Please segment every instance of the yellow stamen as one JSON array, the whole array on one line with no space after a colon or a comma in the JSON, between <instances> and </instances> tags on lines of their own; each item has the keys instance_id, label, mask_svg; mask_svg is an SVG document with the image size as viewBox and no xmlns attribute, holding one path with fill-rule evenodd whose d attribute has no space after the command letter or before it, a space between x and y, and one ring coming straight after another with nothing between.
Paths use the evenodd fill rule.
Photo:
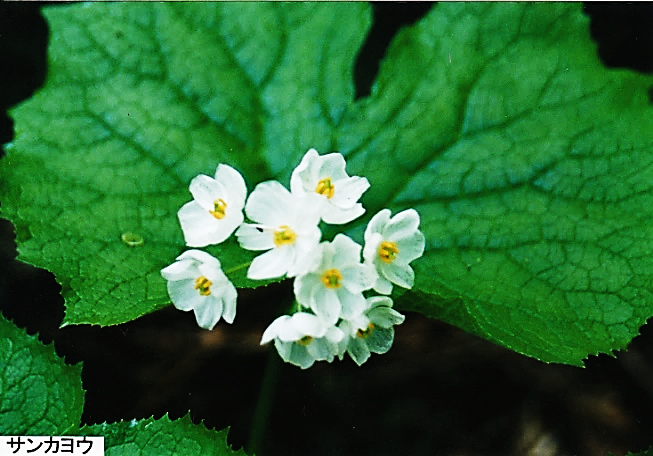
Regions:
<instances>
[{"instance_id":1,"label":"yellow stamen","mask_svg":"<svg viewBox=\"0 0 653 456\"><path fill-rule=\"evenodd\" d=\"M225 201L221 199L217 199L219 200L214 201L214 210L210 210L209 213L215 217L216 219L220 220L226 216L225 212L227 205Z\"/></svg>"},{"instance_id":2,"label":"yellow stamen","mask_svg":"<svg viewBox=\"0 0 653 456\"><path fill-rule=\"evenodd\" d=\"M311 336L306 335L297 341L300 345L307 346L313 341L313 337Z\"/></svg>"},{"instance_id":3,"label":"yellow stamen","mask_svg":"<svg viewBox=\"0 0 653 456\"><path fill-rule=\"evenodd\" d=\"M334 268L328 270L322 275L321 280L324 285L328 288L335 289L339 288L343 285L340 283L343 277L339 270Z\"/></svg>"},{"instance_id":4,"label":"yellow stamen","mask_svg":"<svg viewBox=\"0 0 653 456\"><path fill-rule=\"evenodd\" d=\"M200 276L195 280L195 284L194 288L198 290L199 290L199 294L203 296L207 296L211 295L210 286L211 288L212 282L205 277L204 276Z\"/></svg>"},{"instance_id":5,"label":"yellow stamen","mask_svg":"<svg viewBox=\"0 0 653 456\"><path fill-rule=\"evenodd\" d=\"M274 231L274 244L278 247L287 244L293 244L296 238L296 233L286 225L283 225Z\"/></svg>"},{"instance_id":6,"label":"yellow stamen","mask_svg":"<svg viewBox=\"0 0 653 456\"><path fill-rule=\"evenodd\" d=\"M374 330L375 326L374 324L370 322L368 326L365 330L360 329L356 332L357 337L364 339L370 336Z\"/></svg>"},{"instance_id":7,"label":"yellow stamen","mask_svg":"<svg viewBox=\"0 0 653 456\"><path fill-rule=\"evenodd\" d=\"M334 196L335 188L333 185L330 176L319 181L315 189L316 193L324 195L329 199Z\"/></svg>"},{"instance_id":8,"label":"yellow stamen","mask_svg":"<svg viewBox=\"0 0 653 456\"><path fill-rule=\"evenodd\" d=\"M383 241L380 245L378 250L378 254L381 260L386 263L391 263L399 252L396 243L388 241Z\"/></svg>"}]
</instances>

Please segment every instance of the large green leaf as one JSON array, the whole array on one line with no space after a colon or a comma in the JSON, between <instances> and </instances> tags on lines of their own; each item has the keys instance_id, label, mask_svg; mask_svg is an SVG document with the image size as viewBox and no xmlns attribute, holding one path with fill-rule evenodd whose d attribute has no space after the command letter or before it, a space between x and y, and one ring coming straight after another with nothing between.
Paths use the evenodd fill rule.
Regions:
<instances>
[{"instance_id":1,"label":"large green leaf","mask_svg":"<svg viewBox=\"0 0 653 456\"><path fill-rule=\"evenodd\" d=\"M67 365L55 353L53 345L45 346L39 342L36 336L30 336L0 315L0 435L60 435L74 432L79 426L83 408L84 396L81 379L81 365L73 366Z\"/></svg>"},{"instance_id":2,"label":"large green leaf","mask_svg":"<svg viewBox=\"0 0 653 456\"><path fill-rule=\"evenodd\" d=\"M442 4L416 28L404 32L394 43L371 97L347 113L341 143L361 144L348 155L354 168L365 169L375 191L370 193L370 206L415 207L422 215L422 226L428 242L424 258L415 263L419 296L403 300L404 306L448 321L511 348L543 360L578 364L589 354L623 348L652 313L653 234L653 113L646 93L653 79L624 71L609 71L602 67L589 36L587 21L576 4L512 4ZM375 164L381 156L393 157Z\"/></svg>"},{"instance_id":3,"label":"large green leaf","mask_svg":"<svg viewBox=\"0 0 653 456\"><path fill-rule=\"evenodd\" d=\"M227 442L228 429L217 431L207 429L203 424L197 425L192 423L188 414L179 420L172 420L166 415L157 420L150 418L142 420L123 421L116 423L91 425L82 428L81 435L90 435L104 436L105 456L127 455L154 456L174 455L195 456L247 456L243 450L234 451Z\"/></svg>"},{"instance_id":4,"label":"large green leaf","mask_svg":"<svg viewBox=\"0 0 653 456\"><path fill-rule=\"evenodd\" d=\"M213 174L218 163L227 163L243 172L250 190L259 181L285 169L287 152L297 158L312 145L328 149L332 143L331 123L342 114L347 100L352 100L352 62L369 22L368 5L211 4L97 4L45 9L52 30L47 85L35 97L15 110L16 138L0 168L3 214L15 223L21 260L52 270L62 286L67 308L64 323L114 324L128 321L170 303L160 271L185 249L176 212L191 197L187 185L197 173ZM237 287L260 285L246 278L246 265L258 252L243 251L234 240L208 250L217 256Z\"/></svg>"},{"instance_id":5,"label":"large green leaf","mask_svg":"<svg viewBox=\"0 0 653 456\"><path fill-rule=\"evenodd\" d=\"M0 435L92 435L105 437L105 455L188 455L245 456L244 450L233 451L227 443L228 429L217 431L192 423L188 416L172 421L166 415L160 419L134 420L80 427L84 401L81 376L82 365L68 366L56 355L53 345L45 346L35 336L31 336L0 315Z\"/></svg>"},{"instance_id":6,"label":"large green leaf","mask_svg":"<svg viewBox=\"0 0 653 456\"><path fill-rule=\"evenodd\" d=\"M653 312L651 290L653 232L646 225L652 211L653 117L646 93L653 79L625 71L607 71L598 59L579 4L439 4L421 23L400 33L391 45L369 98L353 102L352 63L371 19L366 4L228 4L80 4L46 11L52 31L47 87L15 111L17 136L1 166L3 213L16 224L21 259L51 269L63 285L67 308L66 322L114 324L156 309L168 301L159 271L185 248L174 214L189 197L187 184L196 173L212 173L218 161L228 163L243 172L250 189L261 180L275 176L285 183L302 154L311 146L323 152L338 150L347 156L349 173L367 176L372 186L363 199L369 213L351 232L360 233L368 218L382 207L419 209L428 244L425 256L414 263L417 275L415 292L403 294L398 304L444 320L541 360L578 364L589 354L623 348ZM212 249L229 270L247 262L249 257L232 243ZM120 237L130 231L144 238L142 245L128 246ZM237 286L250 286L241 267L232 276Z\"/></svg>"}]
</instances>

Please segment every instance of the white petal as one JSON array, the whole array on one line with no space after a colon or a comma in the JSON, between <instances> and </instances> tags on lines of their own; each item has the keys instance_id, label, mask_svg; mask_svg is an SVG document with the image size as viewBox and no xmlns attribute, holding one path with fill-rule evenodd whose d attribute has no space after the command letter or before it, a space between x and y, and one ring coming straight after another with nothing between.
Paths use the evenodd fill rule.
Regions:
<instances>
[{"instance_id":1,"label":"white petal","mask_svg":"<svg viewBox=\"0 0 653 456\"><path fill-rule=\"evenodd\" d=\"M204 299L202 305L195 307L194 311L198 325L203 328L211 330L218 322L222 316L223 308L222 300L218 297L212 295Z\"/></svg>"},{"instance_id":2,"label":"white petal","mask_svg":"<svg viewBox=\"0 0 653 456\"><path fill-rule=\"evenodd\" d=\"M194 279L189 280L171 281L167 283L167 288L173 305L178 309L184 311L189 311L198 306L201 306L203 301L206 297L200 295L198 291L194 287Z\"/></svg>"},{"instance_id":3,"label":"white petal","mask_svg":"<svg viewBox=\"0 0 653 456\"><path fill-rule=\"evenodd\" d=\"M218 259L207 253L203 251L194 249L191 249L184 252L176 258L179 260L193 259L199 263L205 264L218 269L221 267Z\"/></svg>"},{"instance_id":4,"label":"white petal","mask_svg":"<svg viewBox=\"0 0 653 456\"><path fill-rule=\"evenodd\" d=\"M333 204L344 209L351 208L358 202L362 195L370 186L369 182L366 178L357 176L339 180L333 183L335 191L333 196L329 201Z\"/></svg>"},{"instance_id":5,"label":"white petal","mask_svg":"<svg viewBox=\"0 0 653 456\"><path fill-rule=\"evenodd\" d=\"M334 267L334 259L336 255L336 250L332 242L326 242L326 241L319 244L319 247L316 251L320 257L319 271L320 275L324 270L330 269Z\"/></svg>"},{"instance_id":6,"label":"white petal","mask_svg":"<svg viewBox=\"0 0 653 456\"><path fill-rule=\"evenodd\" d=\"M323 320L326 325L334 325L340 317L341 309L341 304L335 291L322 286L321 287L317 287L314 293L314 299L311 304L312 310Z\"/></svg>"},{"instance_id":7,"label":"white petal","mask_svg":"<svg viewBox=\"0 0 653 456\"><path fill-rule=\"evenodd\" d=\"M264 344L268 342L277 337L279 332L281 328L288 324L287 322L291 317L287 315L283 315L274 320L266 329L263 334L260 343Z\"/></svg>"},{"instance_id":8,"label":"white petal","mask_svg":"<svg viewBox=\"0 0 653 456\"><path fill-rule=\"evenodd\" d=\"M322 218L326 224L344 224L354 220L362 215L365 211L362 205L359 203L346 210L332 204L328 204L323 208Z\"/></svg>"},{"instance_id":9,"label":"white petal","mask_svg":"<svg viewBox=\"0 0 653 456\"><path fill-rule=\"evenodd\" d=\"M312 307L314 289L315 291L319 286L323 286L320 279L319 275L315 274L304 274L296 277L293 284L294 292L296 298L299 303L306 307Z\"/></svg>"},{"instance_id":10,"label":"white petal","mask_svg":"<svg viewBox=\"0 0 653 456\"><path fill-rule=\"evenodd\" d=\"M276 338L284 342L293 342L299 340L306 335L302 330L296 327L292 323L292 317L289 317L289 319L284 321L284 323L279 325L277 331Z\"/></svg>"},{"instance_id":11,"label":"white petal","mask_svg":"<svg viewBox=\"0 0 653 456\"><path fill-rule=\"evenodd\" d=\"M370 321L374 323L377 326L388 328L404 322L405 316L401 314L392 308L392 299L384 296L376 296L366 299L370 309L366 313L366 314Z\"/></svg>"},{"instance_id":12,"label":"white petal","mask_svg":"<svg viewBox=\"0 0 653 456\"><path fill-rule=\"evenodd\" d=\"M325 334L325 338L330 342L336 344L340 343L345 337L345 333L340 329L334 326L330 326Z\"/></svg>"},{"instance_id":13,"label":"white petal","mask_svg":"<svg viewBox=\"0 0 653 456\"><path fill-rule=\"evenodd\" d=\"M290 362L290 359L294 344L297 345L293 342L283 342L278 339L274 339L274 344L281 358L286 362Z\"/></svg>"},{"instance_id":14,"label":"white petal","mask_svg":"<svg viewBox=\"0 0 653 456\"><path fill-rule=\"evenodd\" d=\"M290 226L299 233L305 233L312 232L316 229L321 217L323 210L327 206L326 199L315 193L309 193L300 197L293 197L291 201L293 212L292 221Z\"/></svg>"},{"instance_id":15,"label":"white petal","mask_svg":"<svg viewBox=\"0 0 653 456\"><path fill-rule=\"evenodd\" d=\"M216 168L215 180L221 184L226 190L228 194L228 198L224 200L228 203L227 215L232 208L241 212L245 204L247 193L245 182L241 174L237 170L227 165L221 164Z\"/></svg>"},{"instance_id":16,"label":"white petal","mask_svg":"<svg viewBox=\"0 0 653 456\"><path fill-rule=\"evenodd\" d=\"M351 238L343 234L337 234L331 244L335 251L334 266L338 268L342 268L360 263L361 260L360 255L362 249L361 245L352 240Z\"/></svg>"},{"instance_id":17,"label":"white petal","mask_svg":"<svg viewBox=\"0 0 653 456\"><path fill-rule=\"evenodd\" d=\"M395 241L399 251L398 256L403 263L408 263L422 256L425 248L425 237L421 232L415 231L409 236Z\"/></svg>"},{"instance_id":18,"label":"white petal","mask_svg":"<svg viewBox=\"0 0 653 456\"><path fill-rule=\"evenodd\" d=\"M203 247L210 244L212 239L211 230L217 221L209 212L194 200L185 204L178 212L178 217L183 233L186 244L192 247Z\"/></svg>"},{"instance_id":19,"label":"white petal","mask_svg":"<svg viewBox=\"0 0 653 456\"><path fill-rule=\"evenodd\" d=\"M161 274L166 280L173 281L178 281L186 279L195 279L198 275L198 271L195 260L190 259L186 259L184 260L179 260L161 270Z\"/></svg>"},{"instance_id":20,"label":"white petal","mask_svg":"<svg viewBox=\"0 0 653 456\"><path fill-rule=\"evenodd\" d=\"M198 202L205 210L214 210L214 202L218 199L222 199L226 201L227 197L227 192L223 186L214 179L205 175L201 174L192 179L189 188L194 200Z\"/></svg>"},{"instance_id":21,"label":"white petal","mask_svg":"<svg viewBox=\"0 0 653 456\"><path fill-rule=\"evenodd\" d=\"M365 238L365 244L363 250L363 257L366 262L374 264L376 263L378 255L378 250L380 245L383 240L382 234L374 232L368 234L366 231Z\"/></svg>"},{"instance_id":22,"label":"white petal","mask_svg":"<svg viewBox=\"0 0 653 456\"><path fill-rule=\"evenodd\" d=\"M376 282L373 288L376 292L385 295L391 294L393 286L391 282L384 277L378 274Z\"/></svg>"},{"instance_id":23,"label":"white petal","mask_svg":"<svg viewBox=\"0 0 653 456\"><path fill-rule=\"evenodd\" d=\"M309 273L316 270L320 265L321 258L320 255L319 237L321 234L316 227L317 233L313 233L299 237L295 243L294 250L294 260L288 268L287 275L289 277L293 277ZM286 248L291 248L291 246L287 246Z\"/></svg>"},{"instance_id":24,"label":"white petal","mask_svg":"<svg viewBox=\"0 0 653 456\"><path fill-rule=\"evenodd\" d=\"M237 291L231 282L227 281L223 286L222 294L223 306L223 314L222 316L226 322L231 324L234 320L236 315Z\"/></svg>"},{"instance_id":25,"label":"white petal","mask_svg":"<svg viewBox=\"0 0 653 456\"><path fill-rule=\"evenodd\" d=\"M356 364L360 366L368 360L370 356L370 352L368 348L366 343L358 337L353 337L349 342L347 349L347 351Z\"/></svg>"},{"instance_id":26,"label":"white petal","mask_svg":"<svg viewBox=\"0 0 653 456\"><path fill-rule=\"evenodd\" d=\"M299 195L308 192L313 191L318 182L313 182L317 176L316 172L312 172L313 168L317 171L317 167L310 165L314 164L319 155L315 149L309 149L303 157L300 163L293 171L290 182L291 193ZM313 188L310 188L312 184Z\"/></svg>"},{"instance_id":27,"label":"white petal","mask_svg":"<svg viewBox=\"0 0 653 456\"><path fill-rule=\"evenodd\" d=\"M333 360L334 356L337 351L336 345L323 338L313 340L306 347L308 354L312 356L316 360L326 360L330 362Z\"/></svg>"},{"instance_id":28,"label":"white petal","mask_svg":"<svg viewBox=\"0 0 653 456\"><path fill-rule=\"evenodd\" d=\"M253 192L250 195L245 206L245 210L248 217L255 222L275 227L286 224L288 224L288 214L292 213L293 199L290 193L283 185L276 181L267 181L257 185Z\"/></svg>"},{"instance_id":29,"label":"white petal","mask_svg":"<svg viewBox=\"0 0 653 456\"><path fill-rule=\"evenodd\" d=\"M373 287L376 281L377 273L373 266L366 264L360 264L359 264L342 269L340 271L343 277L342 284L346 289L352 293L360 293Z\"/></svg>"},{"instance_id":30,"label":"white petal","mask_svg":"<svg viewBox=\"0 0 653 456\"><path fill-rule=\"evenodd\" d=\"M343 336L338 345L338 349L337 356L342 360L345 353L350 340L351 336L355 336L357 330L352 324L352 323L346 320L342 320L338 327L342 332Z\"/></svg>"},{"instance_id":31,"label":"white petal","mask_svg":"<svg viewBox=\"0 0 653 456\"><path fill-rule=\"evenodd\" d=\"M179 210L178 216L183 232L185 240L187 245L193 247L202 247L212 244L218 244L226 240L243 221L244 217L241 211L230 211L223 219L219 220L214 217L197 203L194 201L186 204Z\"/></svg>"},{"instance_id":32,"label":"white petal","mask_svg":"<svg viewBox=\"0 0 653 456\"><path fill-rule=\"evenodd\" d=\"M283 276L288 271L288 267L292 264L294 253L292 246L283 246L271 250L254 258L248 270L247 278L258 280L268 279Z\"/></svg>"},{"instance_id":33,"label":"white petal","mask_svg":"<svg viewBox=\"0 0 653 456\"><path fill-rule=\"evenodd\" d=\"M363 313L352 318L343 320L340 327L345 331L348 336L354 337L359 329L363 329L364 330L368 328L370 321L366 314ZM344 325L345 321L348 325Z\"/></svg>"},{"instance_id":34,"label":"white petal","mask_svg":"<svg viewBox=\"0 0 653 456\"><path fill-rule=\"evenodd\" d=\"M415 209L408 209L395 215L385 227L383 232L384 236L387 240L395 242L400 239L411 236L418 228L420 220L419 215Z\"/></svg>"},{"instance_id":35,"label":"white petal","mask_svg":"<svg viewBox=\"0 0 653 456\"><path fill-rule=\"evenodd\" d=\"M392 328L375 327L370 335L365 340L366 343L370 351L379 354L384 354L391 348L394 338L394 329Z\"/></svg>"},{"instance_id":36,"label":"white petal","mask_svg":"<svg viewBox=\"0 0 653 456\"><path fill-rule=\"evenodd\" d=\"M322 337L326 332L327 328L322 320L316 316L305 312L296 312L291 318L291 325L296 329L302 333L302 337L306 335L316 338Z\"/></svg>"},{"instance_id":37,"label":"white petal","mask_svg":"<svg viewBox=\"0 0 653 456\"><path fill-rule=\"evenodd\" d=\"M236 232L236 236L241 247L248 250L267 250L275 248L273 232L258 225L248 224L246 223L241 225Z\"/></svg>"},{"instance_id":38,"label":"white petal","mask_svg":"<svg viewBox=\"0 0 653 456\"><path fill-rule=\"evenodd\" d=\"M287 361L292 364L296 365L304 369L310 367L314 364L315 360L307 351L306 347L296 343L292 343L290 347L291 347L290 355Z\"/></svg>"},{"instance_id":39,"label":"white petal","mask_svg":"<svg viewBox=\"0 0 653 456\"><path fill-rule=\"evenodd\" d=\"M370 310L367 314L371 322L372 322L377 326L383 328L389 328L395 325L403 323L406 317L393 309L385 306L381 306Z\"/></svg>"},{"instance_id":40,"label":"white petal","mask_svg":"<svg viewBox=\"0 0 653 456\"><path fill-rule=\"evenodd\" d=\"M334 181L344 179L348 177L345 170L346 164L343 155L339 153L331 153L319 157L320 165L318 180L329 177ZM338 190L336 187L336 193Z\"/></svg>"},{"instance_id":41,"label":"white petal","mask_svg":"<svg viewBox=\"0 0 653 456\"><path fill-rule=\"evenodd\" d=\"M410 266L401 263L397 261L393 261L392 263L381 265L381 272L384 277L389 280L389 281L408 289L412 288L414 281L414 272Z\"/></svg>"},{"instance_id":42,"label":"white petal","mask_svg":"<svg viewBox=\"0 0 653 456\"><path fill-rule=\"evenodd\" d=\"M219 241L214 243L219 243L225 240L242 224L244 220L244 216L242 211L232 211L227 212L226 216L221 220L219 220L220 234L218 234L216 229L216 239L222 239Z\"/></svg>"},{"instance_id":43,"label":"white petal","mask_svg":"<svg viewBox=\"0 0 653 456\"><path fill-rule=\"evenodd\" d=\"M222 290L226 284L230 284L229 280L220 268L216 268L213 264L204 263L204 264L199 265L198 269L201 275L205 277L213 283L211 290L212 294L222 294Z\"/></svg>"},{"instance_id":44,"label":"white petal","mask_svg":"<svg viewBox=\"0 0 653 456\"><path fill-rule=\"evenodd\" d=\"M390 219L391 211L388 209L383 209L373 216L366 228L364 236L365 242L367 245L368 241L368 237L373 233L382 233L386 225Z\"/></svg>"},{"instance_id":45,"label":"white petal","mask_svg":"<svg viewBox=\"0 0 653 456\"><path fill-rule=\"evenodd\" d=\"M367 309L367 304L365 299L361 293L352 293L342 288L337 291L338 298L341 305L340 317L349 320L354 318L363 312Z\"/></svg>"},{"instance_id":46,"label":"white petal","mask_svg":"<svg viewBox=\"0 0 653 456\"><path fill-rule=\"evenodd\" d=\"M367 298L369 309L368 313L374 310L379 311L383 311L388 308L392 308L393 302L391 298L386 296L374 296Z\"/></svg>"}]
</instances>

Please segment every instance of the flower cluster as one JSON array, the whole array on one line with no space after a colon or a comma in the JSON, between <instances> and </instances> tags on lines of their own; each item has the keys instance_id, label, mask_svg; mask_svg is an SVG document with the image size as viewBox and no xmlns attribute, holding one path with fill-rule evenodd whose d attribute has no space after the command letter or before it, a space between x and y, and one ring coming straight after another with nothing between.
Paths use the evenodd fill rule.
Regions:
<instances>
[{"instance_id":1,"label":"flower cluster","mask_svg":"<svg viewBox=\"0 0 653 456\"><path fill-rule=\"evenodd\" d=\"M337 234L332 241L321 241L320 223L345 225L366 212L359 200L370 185L366 177L348 176L344 157L337 152L320 156L315 149L310 149L292 173L289 190L276 180L259 183L249 196L242 176L233 168L220 163L213 178L201 174L191 181L190 191L194 199L180 208L178 216L188 247L202 247L223 242L235 233L241 248L264 252L253 259L247 273L248 278L258 280L282 277L294 278L295 312L278 318L271 323L262 336L261 344L273 341L281 357L286 361L306 369L316 361L342 359L346 352L360 366L374 353L386 353L394 340L394 325L404 322L404 316L393 309L390 294L394 284L408 289L414 285L414 271L408 264L423 254L426 239L419 230L419 214L411 208L392 216L390 210L384 209L372 217L365 231L363 247L344 234ZM179 310L194 311L198 325L211 330L221 318L232 324L236 314L237 291L221 269L219 260L205 252L193 249L185 252L175 262L162 270L172 302ZM372 289L383 296L368 296Z\"/></svg>"}]
</instances>

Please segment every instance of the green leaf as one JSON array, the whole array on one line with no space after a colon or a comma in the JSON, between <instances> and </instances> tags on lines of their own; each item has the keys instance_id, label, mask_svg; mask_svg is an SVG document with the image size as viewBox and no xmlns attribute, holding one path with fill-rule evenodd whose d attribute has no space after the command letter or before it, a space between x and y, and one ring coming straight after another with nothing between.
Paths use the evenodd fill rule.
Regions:
<instances>
[{"instance_id":1,"label":"green leaf","mask_svg":"<svg viewBox=\"0 0 653 456\"><path fill-rule=\"evenodd\" d=\"M623 348L652 314L653 232L646 226L653 215L653 117L647 93L653 78L628 71L605 69L598 60L580 4L450 3L438 4L422 22L399 33L388 51L370 97L353 102L352 62L371 20L368 6L361 4L105 4L77 5L46 10L52 33L49 78L43 91L15 110L17 137L0 167L2 212L16 224L21 259L52 270L62 284L67 306L66 323L114 324L134 318L169 302L159 271L185 248L174 214L190 198L186 186L196 173L212 174L218 162L230 163L244 174L250 191L257 182L273 177L284 182L309 146L324 152L338 150L347 157L349 174L366 176L373 185L364 197L367 217L347 228L360 235L367 219L384 206L397 211L413 206L420 212L428 246L424 258L415 261L416 291L401 295L398 306L442 319L522 353L547 361L580 364L587 355ZM248 262L234 242L215 248L227 270ZM128 246L119 239L130 231L144 238L142 245ZM233 278L237 286L247 286L242 266Z\"/></svg>"},{"instance_id":2,"label":"green leaf","mask_svg":"<svg viewBox=\"0 0 653 456\"><path fill-rule=\"evenodd\" d=\"M243 172L250 191L256 183L288 168L287 155L296 160L311 146L331 148L331 124L344 112L345 102L353 97L352 62L369 22L368 5L213 4L96 4L44 9L50 25L49 71L44 89L13 112L16 123L16 137L0 167L0 192L3 214L16 225L20 260L52 270L63 289L66 306L65 323L119 324L170 304L161 270L185 249L182 233L175 213L191 197L187 186L197 173L212 175L221 161ZM218 257L237 288L265 284L246 279L246 266L259 252L246 252L233 240L207 250Z\"/></svg>"},{"instance_id":3,"label":"green leaf","mask_svg":"<svg viewBox=\"0 0 653 456\"><path fill-rule=\"evenodd\" d=\"M628 456L653 456L653 447L651 447L647 450L641 451L642 452L634 453L630 452L625 455ZM613 453L609 452L608 456L615 456Z\"/></svg>"},{"instance_id":4,"label":"green leaf","mask_svg":"<svg viewBox=\"0 0 653 456\"><path fill-rule=\"evenodd\" d=\"M653 115L647 94L653 78L626 71L608 71L599 62L579 5L565 4L441 4L417 26L401 34L393 44L371 97L348 112L340 139L343 144L361 144L348 154L353 169L364 169L372 184L368 207L417 208L428 243L424 257L415 262L417 293L403 298L403 308L421 311L541 360L577 364L588 355L623 348L638 332L638 328L652 315L653 233ZM383 156L391 157L374 165Z\"/></svg>"},{"instance_id":5,"label":"green leaf","mask_svg":"<svg viewBox=\"0 0 653 456\"><path fill-rule=\"evenodd\" d=\"M166 455L229 456L234 455L247 456L243 450L234 451L227 443L228 428L220 431L209 430L202 424L196 425L191 422L189 415L177 420L170 420L167 414L157 420L151 418L140 420L123 421L116 423L91 425L84 427L81 431L82 435L96 436L105 436L105 456L117 455L152 456Z\"/></svg>"},{"instance_id":6,"label":"green leaf","mask_svg":"<svg viewBox=\"0 0 653 456\"><path fill-rule=\"evenodd\" d=\"M82 364L70 366L57 356L53 345L44 346L35 336L30 335L0 315L0 435L96 435L105 437L105 454L155 455L176 454L192 455L245 456L243 450L234 452L226 442L228 428L220 431L209 430L202 424L194 425L188 416L173 422L166 416L158 420L153 419L87 426L80 429L84 400L81 377Z\"/></svg>"},{"instance_id":7,"label":"green leaf","mask_svg":"<svg viewBox=\"0 0 653 456\"><path fill-rule=\"evenodd\" d=\"M39 342L36 336L31 336L0 315L0 435L53 435L74 434L79 427L83 409L84 395L81 379L81 364L73 366L67 365L55 353L53 345L46 346Z\"/></svg>"}]
</instances>

